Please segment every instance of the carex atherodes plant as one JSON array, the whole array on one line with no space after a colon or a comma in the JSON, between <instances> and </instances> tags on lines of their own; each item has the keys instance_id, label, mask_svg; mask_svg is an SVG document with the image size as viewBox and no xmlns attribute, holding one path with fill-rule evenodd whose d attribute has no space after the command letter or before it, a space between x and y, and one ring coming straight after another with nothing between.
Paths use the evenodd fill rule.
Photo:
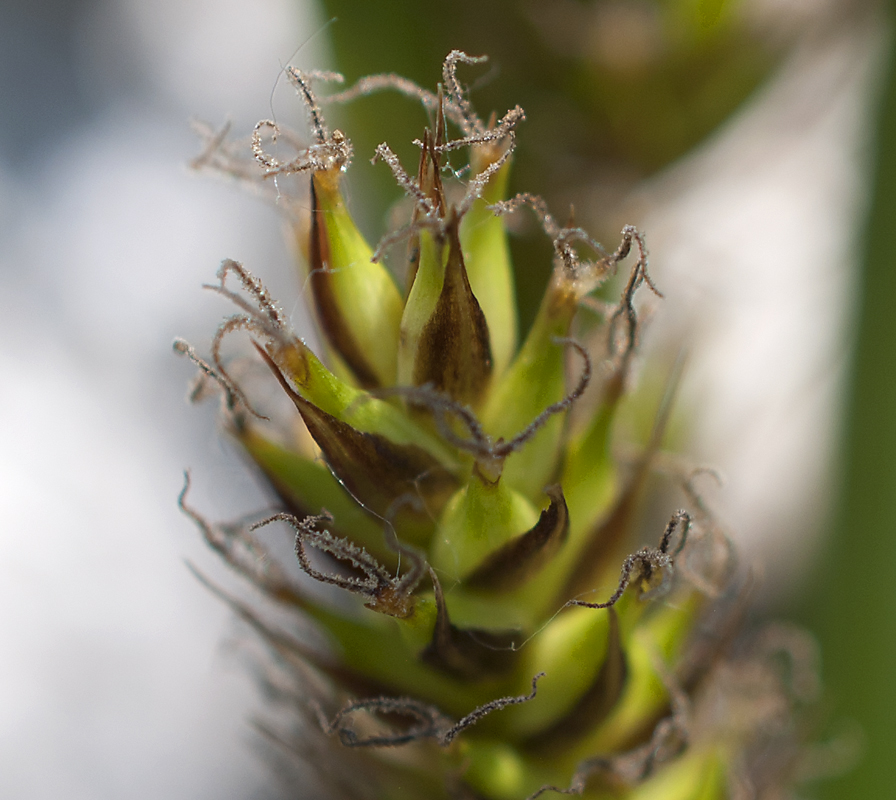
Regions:
<instances>
[{"instance_id":1,"label":"carex atherodes plant","mask_svg":"<svg viewBox=\"0 0 896 800\"><path fill-rule=\"evenodd\" d=\"M340 76L287 69L310 119L310 145L270 120L259 122L243 153L222 134L210 134L199 162L271 189L286 214L305 268L301 286L320 331L319 347L296 336L285 313L245 265L224 260L212 289L236 307L217 330L207 360L182 340L174 346L200 366L200 383L221 390L225 427L268 481L280 509L245 524L212 524L193 507L186 486L180 504L223 558L276 605L295 615L293 627L248 601L224 595L270 646L271 656L259 672L273 705L293 716L259 727L318 772L320 789L292 788L296 798L319 792L387 800L450 797L516 800L552 793L659 800L771 796L794 771L800 734L793 712L813 693L806 642L798 633L779 627L740 633L749 585L695 487L697 473L662 451L677 367L666 368L668 386L645 431L630 408L640 324L638 293L662 296L648 274L646 243L637 228L625 227L615 248L606 250L571 219L562 225L536 195L508 195L508 178L523 111L519 106L483 122L456 76L457 66L484 61L454 50L444 61L441 83L433 93L394 75L370 76L342 94L320 99L315 85ZM383 89L398 90L424 105L431 123L416 139L420 162L409 172L385 142L374 153L408 196L406 220L371 247L353 220L342 185L353 155L348 134L328 128L321 104ZM506 219L514 213L531 213L553 245L553 271L531 329L519 337ZM669 506L654 529L643 511L650 476L661 471L686 507ZM294 559L279 558L271 537L277 527L294 537ZM289 179L303 182L307 193L290 196Z\"/></svg>"}]
</instances>

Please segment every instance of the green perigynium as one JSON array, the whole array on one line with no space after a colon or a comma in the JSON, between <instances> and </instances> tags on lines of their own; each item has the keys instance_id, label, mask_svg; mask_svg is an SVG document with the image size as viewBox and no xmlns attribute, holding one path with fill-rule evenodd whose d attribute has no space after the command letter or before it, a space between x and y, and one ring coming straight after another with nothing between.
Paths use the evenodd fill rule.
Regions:
<instances>
[{"instance_id":1,"label":"green perigynium","mask_svg":"<svg viewBox=\"0 0 896 800\"><path fill-rule=\"evenodd\" d=\"M353 153L347 136L327 127L312 83L334 75L288 71L310 115L313 143L284 160L272 155L273 142L295 141L269 120L258 123L250 145L258 181L310 176L310 193L286 209L307 263L305 288L320 330L323 353L301 341L260 281L238 262L224 261L214 288L238 309L220 325L207 362L183 342L176 343L224 393L226 426L270 482L283 510L248 526L212 526L181 497L182 506L228 563L277 603L315 625L323 639L286 632L241 601L230 599L275 653L264 680L278 704L295 712L295 726L271 735L304 756L336 793L388 799L458 797L516 800L558 792L643 800L689 800L764 796L790 775L799 752L792 712L807 697L796 677L806 665L794 655L799 634L739 636L747 585L685 470L665 469L683 489L692 510L669 509L667 525L648 536L655 543L632 552L631 535L669 412L665 403L646 446L622 465L610 444L628 384L639 331L634 294L644 285L659 295L649 278L643 237L627 226L615 251L607 252L575 223L560 225L537 196L506 194L521 108L483 124L456 78L457 64L479 62L456 50L447 57L437 94L393 76L372 76L340 98L391 87L419 99L432 117L421 138L416 176L409 175L386 143L375 150L411 201L407 223L372 248L353 222L340 185ZM527 207L553 242L554 270L532 327L520 342L505 215ZM267 378L225 359L221 344L235 332L248 333ZM292 421L272 422L256 405L257 384L279 385L294 408ZM262 546L260 529L276 524L295 535L296 563L279 563ZM213 136L202 162L250 177L232 146ZM630 262L618 304L596 300L594 293ZM403 252L404 287L382 262L387 250Z\"/></svg>"}]
</instances>

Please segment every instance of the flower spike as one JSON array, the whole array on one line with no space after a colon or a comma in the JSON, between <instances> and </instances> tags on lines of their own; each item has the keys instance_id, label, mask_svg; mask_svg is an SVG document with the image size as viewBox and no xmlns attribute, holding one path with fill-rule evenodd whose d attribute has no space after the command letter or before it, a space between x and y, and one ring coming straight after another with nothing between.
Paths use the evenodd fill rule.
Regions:
<instances>
[{"instance_id":1,"label":"flower spike","mask_svg":"<svg viewBox=\"0 0 896 800\"><path fill-rule=\"evenodd\" d=\"M321 347L298 337L263 283L239 262L225 260L211 289L236 307L213 335L208 358L178 339L174 349L194 362L203 383L218 385L224 396L226 428L270 485L274 507L252 523L211 524L187 503L187 484L179 503L214 551L298 627L315 626L320 646L267 621L267 611L214 587L274 655L261 680L282 724L263 724L267 738L331 768L330 781L348 796L371 800L533 800L549 793L621 800L726 800L734 783L778 790L792 770L803 725L781 720L812 702L819 691L810 642L779 627L739 637L751 581L736 566L733 547L693 485L693 473L666 451L683 425L671 413L685 359L677 358L660 401L639 377L643 287L662 297L650 275L644 235L628 224L616 249L606 249L573 216L561 225L539 195L509 192L510 171L525 114L519 106L482 118L457 74L486 60L452 49L442 64L440 85L430 90L393 74L367 76L344 91L318 98L316 83L341 75L286 69L310 124L305 137L262 119L241 154L223 133L206 127L198 166L213 166L276 196L304 259L304 285ZM391 142L366 155L386 164L410 213L371 247L358 228L343 187L353 154L349 138L326 124L325 107L383 90L397 91L423 105L430 124L412 140L421 150L416 172L406 170ZM506 215L524 208L535 215L553 247L553 271L533 323L520 343ZM655 480L665 480L691 509L676 511L652 548L634 541ZM275 522L292 529L295 561L284 563L268 545ZM631 265L614 306L599 291L628 259ZM404 260L401 289L385 261ZM236 333L253 345L233 356Z\"/></svg>"}]
</instances>

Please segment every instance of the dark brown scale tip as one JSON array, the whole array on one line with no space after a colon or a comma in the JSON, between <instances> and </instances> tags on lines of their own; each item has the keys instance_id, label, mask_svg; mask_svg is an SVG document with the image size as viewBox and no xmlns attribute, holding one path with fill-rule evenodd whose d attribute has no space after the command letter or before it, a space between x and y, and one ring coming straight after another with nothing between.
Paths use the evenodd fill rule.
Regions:
<instances>
[{"instance_id":1,"label":"dark brown scale tip","mask_svg":"<svg viewBox=\"0 0 896 800\"><path fill-rule=\"evenodd\" d=\"M378 514L385 514L396 500L409 494L420 495L434 512L441 508L457 485L456 479L431 455L416 445L399 445L378 434L361 432L306 401L293 399L309 431L322 451L330 468L360 502Z\"/></svg>"},{"instance_id":2,"label":"dark brown scale tip","mask_svg":"<svg viewBox=\"0 0 896 800\"><path fill-rule=\"evenodd\" d=\"M430 454L416 445L395 443L380 434L361 432L318 407L298 394L263 348L255 347L298 409L310 434L320 448L329 467L337 478L358 501L376 514L385 515L397 500L409 495L418 496L424 501L424 508L436 514L457 487L457 479ZM404 512L428 519L426 510L417 512L410 505Z\"/></svg>"},{"instance_id":3,"label":"dark brown scale tip","mask_svg":"<svg viewBox=\"0 0 896 800\"><path fill-rule=\"evenodd\" d=\"M553 485L544 490L550 499L550 506L542 511L539 519L533 528L508 542L488 557L464 582L468 588L484 591L505 591L517 588L530 579L552 559L566 541L569 531L569 513L562 489L559 485Z\"/></svg>"},{"instance_id":4,"label":"dark brown scale tip","mask_svg":"<svg viewBox=\"0 0 896 800\"><path fill-rule=\"evenodd\" d=\"M338 180L338 176L327 173L316 173L311 179L311 197L312 209L308 261L309 265L308 279L318 323L328 342L347 364L361 386L371 388L379 386L379 379L365 355L365 350L353 335L336 300L332 284L332 274L330 266L330 251L325 214L320 207L316 182L320 180Z\"/></svg>"},{"instance_id":5,"label":"dark brown scale tip","mask_svg":"<svg viewBox=\"0 0 896 800\"><path fill-rule=\"evenodd\" d=\"M622 642L618 616L613 608L608 608L609 626L607 637L607 650L604 662L591 684L572 709L561 719L529 739L526 743L527 747L541 752L567 748L571 741L595 729L611 712L620 698L625 687L628 671L627 661Z\"/></svg>"},{"instance_id":6,"label":"dark brown scale tip","mask_svg":"<svg viewBox=\"0 0 896 800\"><path fill-rule=\"evenodd\" d=\"M420 188L428 198L432 199L440 217L445 217L447 212L447 206L441 178L441 147L444 141L445 124L443 110L443 99L440 89L439 96L439 109L434 133L425 130L425 140L429 145L422 154L419 181Z\"/></svg>"},{"instance_id":7,"label":"dark brown scale tip","mask_svg":"<svg viewBox=\"0 0 896 800\"><path fill-rule=\"evenodd\" d=\"M480 397L490 378L492 365L489 330L485 316L471 288L463 258L458 230L459 220L456 211L452 208L446 222L446 234L449 250L442 290L432 315L422 330L416 352L413 379L417 386L428 384L460 403L475 404Z\"/></svg>"},{"instance_id":8,"label":"dark brown scale tip","mask_svg":"<svg viewBox=\"0 0 896 800\"><path fill-rule=\"evenodd\" d=\"M450 621L442 588L434 571L430 568L437 609L437 618L431 642L421 654L422 661L440 671L462 680L476 680L508 673L518 661L518 650L514 647L519 635L514 632L497 632L473 629L465 630L455 627Z\"/></svg>"},{"instance_id":9,"label":"dark brown scale tip","mask_svg":"<svg viewBox=\"0 0 896 800\"><path fill-rule=\"evenodd\" d=\"M440 144L443 138L441 132L444 126L444 121L440 113L435 135L428 129L424 129L417 179L417 184L423 196L431 200L438 216L443 219L447 209L441 177L441 154L433 148L435 144ZM410 236L408 246L408 268L406 280L407 291L409 292L414 283L420 260L420 235L419 231ZM422 212L419 204L415 204L411 224L418 223Z\"/></svg>"}]
</instances>

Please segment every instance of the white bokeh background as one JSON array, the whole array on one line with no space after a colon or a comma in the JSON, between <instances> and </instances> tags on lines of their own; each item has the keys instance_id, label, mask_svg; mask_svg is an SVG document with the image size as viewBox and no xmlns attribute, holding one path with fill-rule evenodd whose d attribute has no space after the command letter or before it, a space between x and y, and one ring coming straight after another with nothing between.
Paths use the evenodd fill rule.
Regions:
<instances>
[{"instance_id":1,"label":"white bokeh background","mask_svg":"<svg viewBox=\"0 0 896 800\"><path fill-rule=\"evenodd\" d=\"M654 266L668 298L656 320L659 337L683 329L691 350L681 403L695 415L696 429L690 457L717 468L724 479L721 492L704 482L721 517L762 575L772 602L798 594L815 561L817 536L824 531L838 474L832 456L837 443L841 383L849 354L855 269L863 248L855 233L863 217L868 114L873 105L876 73L885 44L878 19L862 22L804 40L774 80L699 151L644 188L644 229L648 232Z\"/></svg>"},{"instance_id":2,"label":"white bokeh background","mask_svg":"<svg viewBox=\"0 0 896 800\"><path fill-rule=\"evenodd\" d=\"M199 290L225 256L246 262L285 300L296 293L276 213L221 182L188 173L185 164L198 149L186 123L191 114L218 123L230 117L245 130L256 120L295 106L282 84L271 94L281 65L299 48L294 64L327 67L325 40L316 8L287 0L95 1L76 4L70 35L73 59L53 67L75 72L86 110L57 134L41 128L23 160L8 146L0 161L0 510L0 797L21 800L184 799L265 797L269 783L247 723L259 702L241 662L227 645L235 630L229 611L191 576L183 561L210 562L193 528L175 508L184 466L194 468L194 503L219 518L255 508L263 497L216 430L211 408L189 408L183 400L191 368L170 354L176 334L202 346L224 311L219 300ZM731 527L780 571L806 559L812 548L805 539L823 508L848 298L851 232L859 211L864 109L868 101L874 36L855 30L821 46L806 46L781 78L701 154L647 188L643 225L650 238L655 277L700 333L687 389L701 409L696 458L719 465L728 485L715 497ZM3 82L28 78L25 71L1 75ZM27 133L30 119L4 125ZM301 326L301 306L284 303ZM42 85L29 88L40 106Z\"/></svg>"},{"instance_id":3,"label":"white bokeh background","mask_svg":"<svg viewBox=\"0 0 896 800\"><path fill-rule=\"evenodd\" d=\"M212 407L192 408L183 401L193 368L171 352L176 334L205 346L225 307L202 289L225 255L244 260L283 296L296 290L277 214L235 188L190 172L185 164L200 148L187 123L193 114L218 124L229 118L249 129L255 120L294 106L291 91L272 93L281 64L319 27L315 9L284 0L140 3L110 1L81 7L74 21L75 69L86 89L89 115L33 152L31 163L0 166L2 225L0 307L5 331L0 348L0 609L0 797L27 800L265 797L270 781L255 749L249 719L259 703L241 659L228 644L238 633L228 610L190 575L184 562L210 563L193 526L175 507L186 466L195 470L194 503L223 516L256 507L263 497L217 432ZM300 50L296 63L316 64L324 57L319 36Z\"/></svg>"}]
</instances>

